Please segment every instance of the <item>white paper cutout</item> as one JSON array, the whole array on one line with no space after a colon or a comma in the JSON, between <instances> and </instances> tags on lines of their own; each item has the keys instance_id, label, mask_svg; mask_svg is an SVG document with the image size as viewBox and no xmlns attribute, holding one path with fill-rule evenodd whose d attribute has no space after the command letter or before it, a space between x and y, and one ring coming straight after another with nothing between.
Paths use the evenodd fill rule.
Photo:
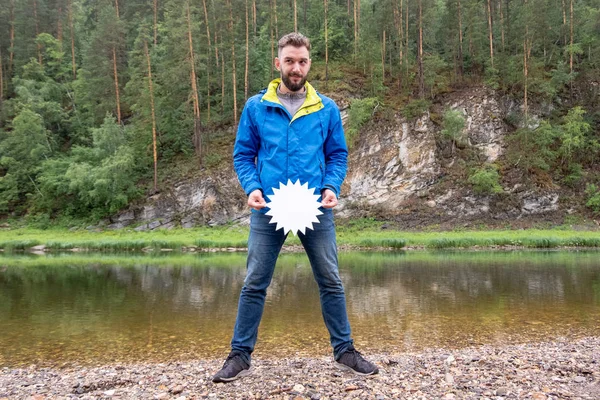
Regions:
<instances>
[{"instance_id":1,"label":"white paper cutout","mask_svg":"<svg viewBox=\"0 0 600 400\"><path fill-rule=\"evenodd\" d=\"M295 236L299 230L304 234L306 228L313 229L313 223L319 223L317 216L323 214L319 209L321 203L317 201L319 195L314 195L314 188L309 190L307 182L301 185L299 180L292 184L291 180L288 180L287 186L280 182L279 189L273 188L274 195L267 195L270 201L267 206L271 209L265 214L272 217L269 223L277 223L276 230L283 228L286 234L291 231Z\"/></svg>"}]
</instances>

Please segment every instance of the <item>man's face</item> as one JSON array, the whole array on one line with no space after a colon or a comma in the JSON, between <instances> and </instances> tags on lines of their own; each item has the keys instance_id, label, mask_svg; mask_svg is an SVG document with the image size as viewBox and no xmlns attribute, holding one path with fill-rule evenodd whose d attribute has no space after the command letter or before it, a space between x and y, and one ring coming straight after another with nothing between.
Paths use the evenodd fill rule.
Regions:
<instances>
[{"instance_id":1,"label":"man's face","mask_svg":"<svg viewBox=\"0 0 600 400\"><path fill-rule=\"evenodd\" d=\"M279 55L275 60L275 66L280 72L283 83L289 91L296 92L302 90L305 84L311 63L308 49L304 47L285 46L279 53Z\"/></svg>"}]
</instances>

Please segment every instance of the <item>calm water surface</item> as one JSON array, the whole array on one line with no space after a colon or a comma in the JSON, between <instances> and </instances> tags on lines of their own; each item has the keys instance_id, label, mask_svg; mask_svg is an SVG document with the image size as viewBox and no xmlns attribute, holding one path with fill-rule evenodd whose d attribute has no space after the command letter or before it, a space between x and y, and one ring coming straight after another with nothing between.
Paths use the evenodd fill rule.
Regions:
<instances>
[{"instance_id":1,"label":"calm water surface","mask_svg":"<svg viewBox=\"0 0 600 400\"><path fill-rule=\"evenodd\" d=\"M162 257L122 255L69 255L48 256L0 255L0 366L95 364L114 362L163 361L226 356L245 270L245 254L186 255ZM456 347L481 344L546 340L561 336L574 337L600 334L600 252L452 252L434 253L409 252L405 253L341 253L340 270L346 288L349 313L357 346L365 353L411 351L433 346ZM328 336L321 317L318 293L306 256L302 254L286 254L281 256L270 288L255 355L261 357L296 355L319 356L329 355Z\"/></svg>"}]
</instances>

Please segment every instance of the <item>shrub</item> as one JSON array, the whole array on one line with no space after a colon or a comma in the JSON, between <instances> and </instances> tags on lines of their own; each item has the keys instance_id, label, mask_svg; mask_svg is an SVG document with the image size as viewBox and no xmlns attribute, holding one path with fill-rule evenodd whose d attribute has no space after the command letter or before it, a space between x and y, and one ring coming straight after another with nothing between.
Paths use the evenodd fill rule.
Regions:
<instances>
[{"instance_id":1,"label":"shrub","mask_svg":"<svg viewBox=\"0 0 600 400\"><path fill-rule=\"evenodd\" d=\"M441 131L442 136L452 141L453 144L457 144L461 145L464 140L463 135L463 130L465 126L465 120L463 115L460 111L454 110L447 110L444 114L442 125L443 125L443 129Z\"/></svg>"},{"instance_id":2,"label":"shrub","mask_svg":"<svg viewBox=\"0 0 600 400\"><path fill-rule=\"evenodd\" d=\"M566 185L573 187L579 182L580 182L583 177L583 168L581 164L577 163L571 163L567 168L566 174L563 180Z\"/></svg>"},{"instance_id":3,"label":"shrub","mask_svg":"<svg viewBox=\"0 0 600 400\"><path fill-rule=\"evenodd\" d=\"M421 116L426 112L427 112L431 104L428 100L420 99L418 100L414 100L407 103L403 110L403 116L409 120L414 119Z\"/></svg>"},{"instance_id":4,"label":"shrub","mask_svg":"<svg viewBox=\"0 0 600 400\"><path fill-rule=\"evenodd\" d=\"M587 196L586 206L591 209L595 214L600 214L600 190L597 185L593 184L588 184L586 188L585 192Z\"/></svg>"},{"instance_id":5,"label":"shrub","mask_svg":"<svg viewBox=\"0 0 600 400\"><path fill-rule=\"evenodd\" d=\"M351 146L357 136L360 129L364 124L372 118L375 109L379 104L378 98L370 97L372 98L356 99L351 102L348 114L348 127L346 130L347 141Z\"/></svg>"},{"instance_id":6,"label":"shrub","mask_svg":"<svg viewBox=\"0 0 600 400\"><path fill-rule=\"evenodd\" d=\"M554 163L558 155L556 151L553 150L553 146L559 134L558 130L548 122L543 120L537 128L533 130L528 127L519 129L507 138L508 146L509 150L507 156L508 160L520 169L529 173L534 173L540 171L549 171Z\"/></svg>"},{"instance_id":7,"label":"shrub","mask_svg":"<svg viewBox=\"0 0 600 400\"><path fill-rule=\"evenodd\" d=\"M468 179L468 181L473 187L474 192L478 194L494 194L501 193L503 190L499 182L500 177L496 165L487 165L482 168L476 169L472 172Z\"/></svg>"}]
</instances>

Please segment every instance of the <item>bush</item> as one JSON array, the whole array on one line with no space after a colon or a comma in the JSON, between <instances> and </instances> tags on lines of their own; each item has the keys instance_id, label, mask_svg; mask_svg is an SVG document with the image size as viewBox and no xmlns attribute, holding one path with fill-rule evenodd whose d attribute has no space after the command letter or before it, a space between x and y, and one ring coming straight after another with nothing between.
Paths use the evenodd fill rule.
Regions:
<instances>
[{"instance_id":1,"label":"bush","mask_svg":"<svg viewBox=\"0 0 600 400\"><path fill-rule=\"evenodd\" d=\"M415 100L411 101L404 107L403 112L403 116L409 120L411 120L421 116L428 111L430 106L431 106L431 102L423 99L418 99L420 100Z\"/></svg>"},{"instance_id":2,"label":"bush","mask_svg":"<svg viewBox=\"0 0 600 400\"><path fill-rule=\"evenodd\" d=\"M495 194L503 192L503 190L499 182L500 177L496 166L492 165L487 165L482 168L474 170L469 177L468 181L473 187L474 192L478 194Z\"/></svg>"},{"instance_id":3,"label":"bush","mask_svg":"<svg viewBox=\"0 0 600 400\"><path fill-rule=\"evenodd\" d=\"M519 129L507 138L508 148L508 152L507 157L510 162L522 170L529 173L533 173L541 171L549 171L553 165L558 156L557 152L553 150L554 143L559 135L558 129L552 126L549 122L542 120L539 126L534 130L527 127Z\"/></svg>"},{"instance_id":4,"label":"bush","mask_svg":"<svg viewBox=\"0 0 600 400\"><path fill-rule=\"evenodd\" d=\"M580 182L583 177L583 166L578 163L571 163L567 168L566 174L563 180L566 185L572 187L576 186Z\"/></svg>"},{"instance_id":5,"label":"bush","mask_svg":"<svg viewBox=\"0 0 600 400\"><path fill-rule=\"evenodd\" d=\"M596 214L600 214L600 190L597 185L593 184L588 184L585 192L587 196L586 206L592 210Z\"/></svg>"},{"instance_id":6,"label":"bush","mask_svg":"<svg viewBox=\"0 0 600 400\"><path fill-rule=\"evenodd\" d=\"M351 102L348 114L348 127L346 131L347 140L350 146L351 146L356 138L361 127L372 118L375 109L379 104L378 98L373 98L356 99Z\"/></svg>"},{"instance_id":7,"label":"bush","mask_svg":"<svg viewBox=\"0 0 600 400\"><path fill-rule=\"evenodd\" d=\"M464 140L463 135L463 130L465 126L465 120L463 115L460 111L454 110L447 110L444 114L441 133L443 137L448 139L457 144L461 145Z\"/></svg>"}]
</instances>

